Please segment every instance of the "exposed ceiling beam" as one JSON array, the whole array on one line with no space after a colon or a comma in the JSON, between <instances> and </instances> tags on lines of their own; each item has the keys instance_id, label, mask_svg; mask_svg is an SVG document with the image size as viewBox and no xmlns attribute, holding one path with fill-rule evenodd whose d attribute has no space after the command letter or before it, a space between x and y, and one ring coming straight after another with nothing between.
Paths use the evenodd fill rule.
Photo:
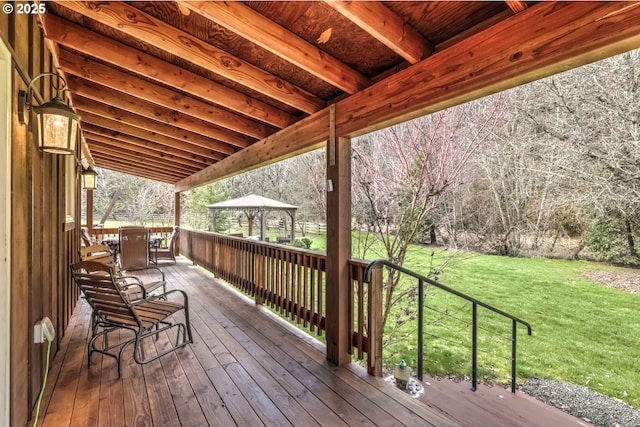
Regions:
<instances>
[{"instance_id":1,"label":"exposed ceiling beam","mask_svg":"<svg viewBox=\"0 0 640 427\"><path fill-rule=\"evenodd\" d=\"M84 123L86 112L114 122L111 127L136 136L141 136L132 130L127 131L124 129L129 129L133 127L146 132L160 136L168 137L172 140L180 141L188 145L189 152L218 160L236 151L233 148L216 140L211 139L199 134L183 130L177 127L146 118L133 113L77 95L74 98L74 106L80 113ZM125 127L120 128L117 123L121 124ZM215 147L222 147L222 150Z\"/></svg>"},{"instance_id":2,"label":"exposed ceiling beam","mask_svg":"<svg viewBox=\"0 0 640 427\"><path fill-rule=\"evenodd\" d=\"M160 83L180 89L180 90L281 129L299 119L290 114L277 108L210 80L190 71L98 34L52 14L47 14L43 18L46 37L53 40L59 44L154 80Z\"/></svg>"},{"instance_id":3,"label":"exposed ceiling beam","mask_svg":"<svg viewBox=\"0 0 640 427\"><path fill-rule=\"evenodd\" d=\"M90 125L84 133L85 137L95 142L98 142L115 149L114 156L128 161L128 154L142 158L144 162L154 163L160 165L166 168L178 171L182 169L191 173L201 170L203 166L193 161L186 160L180 157L150 149L144 146L144 141L135 141L134 137L124 135L114 134L105 129Z\"/></svg>"},{"instance_id":4,"label":"exposed ceiling beam","mask_svg":"<svg viewBox=\"0 0 640 427\"><path fill-rule=\"evenodd\" d=\"M96 150L95 158L96 162L96 166L118 172L166 183L173 184L181 179L184 175L178 175L166 174L159 170L139 163L122 163L114 159L112 155L102 153L93 146L91 146L91 151Z\"/></svg>"},{"instance_id":5,"label":"exposed ceiling beam","mask_svg":"<svg viewBox=\"0 0 640 427\"><path fill-rule=\"evenodd\" d=\"M253 138L213 126L209 123L164 107L159 106L105 87L76 76L69 75L67 79L70 90L75 94L109 105L125 110L134 111L141 116L185 129L223 142L219 147L215 147L216 151L224 152L226 144L240 148L244 148L255 142ZM232 147L228 147L229 154L235 151Z\"/></svg>"},{"instance_id":6,"label":"exposed ceiling beam","mask_svg":"<svg viewBox=\"0 0 640 427\"><path fill-rule=\"evenodd\" d=\"M89 125L103 129L103 135L117 138L121 136L134 138L140 144L139 146L159 153L162 155L170 155L184 159L185 164L193 164L203 168L225 157L219 154L214 159L210 156L203 156L190 151L184 145L175 140L171 141L167 139L163 139L160 135L154 135L146 131L94 115L90 114L86 114L82 116L83 130L90 130Z\"/></svg>"},{"instance_id":7,"label":"exposed ceiling beam","mask_svg":"<svg viewBox=\"0 0 640 427\"><path fill-rule=\"evenodd\" d=\"M206 102L183 95L178 92L131 75L65 50L60 50L59 55L60 68L67 73L82 77L112 89L191 116L238 133L247 135L254 138L260 139L272 134L275 130L259 122L214 106Z\"/></svg>"},{"instance_id":8,"label":"exposed ceiling beam","mask_svg":"<svg viewBox=\"0 0 640 427\"><path fill-rule=\"evenodd\" d=\"M314 149L322 147L328 137L329 123L329 108L326 108L237 153L226 158L176 183L175 188L176 192L184 191L216 180L231 176L239 172L245 172Z\"/></svg>"},{"instance_id":9,"label":"exposed ceiling beam","mask_svg":"<svg viewBox=\"0 0 640 427\"><path fill-rule=\"evenodd\" d=\"M137 151L120 147L117 143L119 141L110 141L108 138L92 134L87 134L87 138L90 138L92 151L110 156L115 160L124 155L136 156ZM178 176L188 176L198 170L179 164L174 164L169 161L164 161L153 158L146 158L141 163L148 167L163 173L170 171Z\"/></svg>"},{"instance_id":10,"label":"exposed ceiling beam","mask_svg":"<svg viewBox=\"0 0 640 427\"><path fill-rule=\"evenodd\" d=\"M118 161L118 156L125 154L135 157L136 150L122 148L117 145L117 141L111 141L107 138L91 134L87 134L87 141L93 153L97 156L98 154L110 156L111 160ZM189 168L181 166L174 168L167 168L167 162L163 162L156 159L142 159L138 157L127 163L141 167L150 172L157 172L172 178L183 176L187 176L191 173Z\"/></svg>"},{"instance_id":11,"label":"exposed ceiling beam","mask_svg":"<svg viewBox=\"0 0 640 427\"><path fill-rule=\"evenodd\" d=\"M324 0L327 4L409 62L415 64L434 52L434 46L380 1L346 1Z\"/></svg>"},{"instance_id":12,"label":"exposed ceiling beam","mask_svg":"<svg viewBox=\"0 0 640 427\"><path fill-rule=\"evenodd\" d=\"M358 112L357 115L339 115L335 121L340 136L356 136L470 101L623 52L640 46L640 15L638 2L541 2L491 27L439 52L383 81L339 102L338 111ZM606 24L618 29L602 33L598 30Z\"/></svg>"},{"instance_id":13,"label":"exposed ceiling beam","mask_svg":"<svg viewBox=\"0 0 640 427\"><path fill-rule=\"evenodd\" d=\"M549 3L541 2L478 34L449 47L396 74L336 103L336 127L339 136L356 136L429 113L437 111L591 62L640 47L640 2L583 2ZM258 167L316 147L328 139L328 109L325 109L177 183L174 190L183 191L246 170ZM604 25L617 31L598 32ZM283 144L288 144L285 150L280 149Z\"/></svg>"},{"instance_id":14,"label":"exposed ceiling beam","mask_svg":"<svg viewBox=\"0 0 640 427\"><path fill-rule=\"evenodd\" d=\"M348 94L352 94L368 86L369 82L368 78L305 40L240 2L232 1L230 2L181 2L182 6L226 28L317 77L342 90Z\"/></svg>"},{"instance_id":15,"label":"exposed ceiling beam","mask_svg":"<svg viewBox=\"0 0 640 427\"><path fill-rule=\"evenodd\" d=\"M201 40L146 14L132 6L122 2L111 2L107 3L70 1L59 1L59 5L74 11L136 38L158 48L172 53L199 66L307 113L311 113L317 111L325 106L324 101L303 89L291 84Z\"/></svg>"},{"instance_id":16,"label":"exposed ceiling beam","mask_svg":"<svg viewBox=\"0 0 640 427\"><path fill-rule=\"evenodd\" d=\"M514 13L518 13L524 11L528 6L527 2L525 1L517 1L507 0L505 2L513 12Z\"/></svg>"}]
</instances>

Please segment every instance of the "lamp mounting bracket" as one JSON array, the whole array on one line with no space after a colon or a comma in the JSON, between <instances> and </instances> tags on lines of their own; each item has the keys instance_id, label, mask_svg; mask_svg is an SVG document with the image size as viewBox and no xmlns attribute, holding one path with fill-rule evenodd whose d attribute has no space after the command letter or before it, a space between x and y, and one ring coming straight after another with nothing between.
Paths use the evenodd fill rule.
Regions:
<instances>
[{"instance_id":1,"label":"lamp mounting bracket","mask_svg":"<svg viewBox=\"0 0 640 427\"><path fill-rule=\"evenodd\" d=\"M19 89L18 96L18 118L20 123L23 124L28 125L29 123L28 102L27 99L27 92Z\"/></svg>"}]
</instances>

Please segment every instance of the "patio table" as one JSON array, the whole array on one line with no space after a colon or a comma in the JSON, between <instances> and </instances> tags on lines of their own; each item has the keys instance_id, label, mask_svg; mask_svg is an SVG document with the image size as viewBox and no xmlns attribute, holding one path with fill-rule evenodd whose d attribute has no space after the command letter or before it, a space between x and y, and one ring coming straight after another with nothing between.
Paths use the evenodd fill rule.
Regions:
<instances>
[{"instance_id":1,"label":"patio table","mask_svg":"<svg viewBox=\"0 0 640 427\"><path fill-rule=\"evenodd\" d=\"M120 240L118 236L114 237L108 237L103 239L101 243L107 245L110 249L113 255L119 253L120 247ZM153 235L149 237L149 248L157 250L160 246L163 239L163 236L155 236Z\"/></svg>"}]
</instances>

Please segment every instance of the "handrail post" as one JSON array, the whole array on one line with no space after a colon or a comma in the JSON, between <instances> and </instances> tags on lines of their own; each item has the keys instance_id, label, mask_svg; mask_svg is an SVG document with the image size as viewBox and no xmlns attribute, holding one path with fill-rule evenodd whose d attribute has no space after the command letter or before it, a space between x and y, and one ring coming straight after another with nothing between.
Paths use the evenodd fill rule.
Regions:
<instances>
[{"instance_id":1,"label":"handrail post","mask_svg":"<svg viewBox=\"0 0 640 427\"><path fill-rule=\"evenodd\" d=\"M512 373L511 380L511 389L512 393L516 393L516 358L517 336L517 324L515 320L512 320L512 365L511 369Z\"/></svg>"},{"instance_id":2,"label":"handrail post","mask_svg":"<svg viewBox=\"0 0 640 427\"><path fill-rule=\"evenodd\" d=\"M423 367L424 333L424 280L419 278L418 301L418 350L417 348L418 356L417 367L418 371L417 375L419 380L422 381L423 373Z\"/></svg>"},{"instance_id":3,"label":"handrail post","mask_svg":"<svg viewBox=\"0 0 640 427\"><path fill-rule=\"evenodd\" d=\"M382 319L382 292L383 272L382 265L371 270L369 281L369 313L368 317L369 325L369 347L367 363L367 370L370 375L380 377L382 376L382 340L383 336Z\"/></svg>"},{"instance_id":4,"label":"handrail post","mask_svg":"<svg viewBox=\"0 0 640 427\"><path fill-rule=\"evenodd\" d=\"M471 390L476 392L477 386L477 303L473 301L472 306L472 386Z\"/></svg>"},{"instance_id":5,"label":"handrail post","mask_svg":"<svg viewBox=\"0 0 640 427\"><path fill-rule=\"evenodd\" d=\"M265 259L263 255L264 247L255 244L252 253L252 259L254 260L253 271L254 300L256 305L262 305L264 301L264 281Z\"/></svg>"}]
</instances>

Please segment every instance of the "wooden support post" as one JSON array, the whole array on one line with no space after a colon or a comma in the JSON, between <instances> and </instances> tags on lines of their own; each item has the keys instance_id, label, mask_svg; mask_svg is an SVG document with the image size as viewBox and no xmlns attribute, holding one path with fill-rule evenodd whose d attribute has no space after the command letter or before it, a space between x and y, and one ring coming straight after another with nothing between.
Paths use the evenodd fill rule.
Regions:
<instances>
[{"instance_id":1,"label":"wooden support post","mask_svg":"<svg viewBox=\"0 0 640 427\"><path fill-rule=\"evenodd\" d=\"M369 284L369 311L368 328L369 344L367 364L367 370L370 375L382 377L382 337L383 333L382 329L382 300L383 302L382 292L383 268L376 268L371 271L371 276Z\"/></svg>"},{"instance_id":2,"label":"wooden support post","mask_svg":"<svg viewBox=\"0 0 640 427\"><path fill-rule=\"evenodd\" d=\"M180 192L175 192L174 195L174 226L180 226L180 224L181 216L180 218L181 206L180 202L181 196L180 198L181 194ZM180 255L180 237L177 239L176 246L176 253ZM181 234L177 235L181 236Z\"/></svg>"},{"instance_id":3,"label":"wooden support post","mask_svg":"<svg viewBox=\"0 0 640 427\"><path fill-rule=\"evenodd\" d=\"M351 256L351 140L347 138L337 138L334 132L328 142L327 153L327 254L326 279L327 359L334 364L340 365L351 362L349 350L350 341L348 320L349 308L349 288L348 284L349 278L348 261ZM333 126L336 120L331 120Z\"/></svg>"},{"instance_id":4,"label":"wooden support post","mask_svg":"<svg viewBox=\"0 0 640 427\"><path fill-rule=\"evenodd\" d=\"M180 223L180 213L181 209L180 202L180 197L181 193L180 192L176 192L175 194L174 192L174 225L179 227Z\"/></svg>"},{"instance_id":5,"label":"wooden support post","mask_svg":"<svg viewBox=\"0 0 640 427\"><path fill-rule=\"evenodd\" d=\"M93 237L93 201L94 203L93 190L88 188L86 191L86 222L88 230L89 235Z\"/></svg>"},{"instance_id":6,"label":"wooden support post","mask_svg":"<svg viewBox=\"0 0 640 427\"><path fill-rule=\"evenodd\" d=\"M264 287L265 283L266 257L263 252L267 249L263 246L257 245L251 245L254 250L252 256L254 260L254 267L253 278L255 289L254 301L256 305L262 305L264 302ZM263 211L261 217L265 215Z\"/></svg>"}]
</instances>

